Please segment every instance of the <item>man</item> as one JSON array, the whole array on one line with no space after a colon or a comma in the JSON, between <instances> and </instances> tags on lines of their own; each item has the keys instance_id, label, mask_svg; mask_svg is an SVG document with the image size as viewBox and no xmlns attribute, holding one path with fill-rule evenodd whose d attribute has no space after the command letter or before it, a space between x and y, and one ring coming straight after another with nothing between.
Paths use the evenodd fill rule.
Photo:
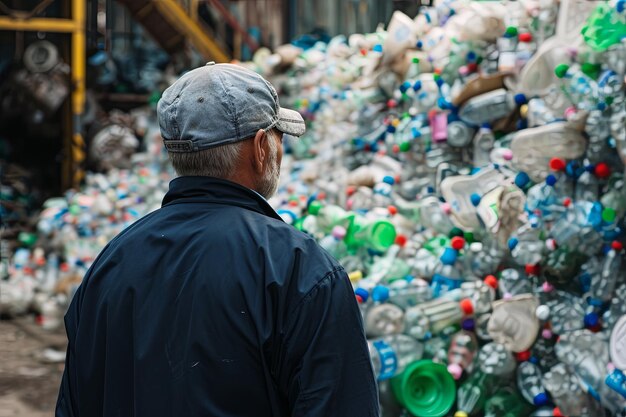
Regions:
<instances>
[{"instance_id":1,"label":"man","mask_svg":"<svg viewBox=\"0 0 626 417\"><path fill-rule=\"evenodd\" d=\"M280 417L285 416L360 417L379 416L377 391L357 303L345 271L309 237L283 222L266 200L276 191L282 154L282 133L298 136L305 132L304 122L297 112L280 108L276 91L263 77L235 65L209 63L184 75L165 91L157 107L162 137L179 177L173 180L161 208L136 222L111 241L96 259L73 300L65 318L69 345L56 416L115 416L207 416Z\"/></svg>"}]
</instances>

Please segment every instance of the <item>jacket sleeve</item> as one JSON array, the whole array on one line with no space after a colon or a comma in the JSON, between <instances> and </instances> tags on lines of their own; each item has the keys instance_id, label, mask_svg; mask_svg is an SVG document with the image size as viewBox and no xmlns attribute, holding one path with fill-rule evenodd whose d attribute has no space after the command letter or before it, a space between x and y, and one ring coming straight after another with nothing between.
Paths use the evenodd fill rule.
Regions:
<instances>
[{"instance_id":1,"label":"jacket sleeve","mask_svg":"<svg viewBox=\"0 0 626 417\"><path fill-rule=\"evenodd\" d=\"M292 417L379 417L378 391L370 359L361 316L349 279L343 268L337 268L326 275L294 308L285 327L278 380L279 385L287 396Z\"/></svg>"},{"instance_id":2,"label":"jacket sleeve","mask_svg":"<svg viewBox=\"0 0 626 417\"><path fill-rule=\"evenodd\" d=\"M79 417L75 408L73 402L76 398L76 371L74 358L75 356L74 342L76 333L78 328L78 315L82 285L75 294L65 316L65 324L68 340L68 345L66 355L65 367L62 379L56 406L55 417Z\"/></svg>"}]
</instances>

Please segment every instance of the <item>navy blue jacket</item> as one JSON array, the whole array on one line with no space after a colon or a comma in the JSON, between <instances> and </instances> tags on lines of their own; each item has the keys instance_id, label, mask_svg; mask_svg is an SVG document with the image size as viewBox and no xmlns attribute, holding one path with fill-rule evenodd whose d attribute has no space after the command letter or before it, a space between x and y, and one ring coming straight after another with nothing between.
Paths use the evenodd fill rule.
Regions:
<instances>
[{"instance_id":1,"label":"navy blue jacket","mask_svg":"<svg viewBox=\"0 0 626 417\"><path fill-rule=\"evenodd\" d=\"M231 182L207 177L181 177L173 180L161 208L128 227L105 247L87 273L65 316L69 347L56 410L56 417L118 416L125 417L206 416L277 417L289 416L350 417L379 416L378 395L359 311L350 282L341 266L308 236L283 222L269 204L255 192Z\"/></svg>"}]
</instances>

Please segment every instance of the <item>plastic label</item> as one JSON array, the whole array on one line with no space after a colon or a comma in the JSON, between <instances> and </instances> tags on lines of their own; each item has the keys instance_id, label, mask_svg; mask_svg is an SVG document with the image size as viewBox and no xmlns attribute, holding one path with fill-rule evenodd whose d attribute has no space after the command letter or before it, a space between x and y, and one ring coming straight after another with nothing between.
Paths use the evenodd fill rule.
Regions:
<instances>
[{"instance_id":1,"label":"plastic label","mask_svg":"<svg viewBox=\"0 0 626 417\"><path fill-rule=\"evenodd\" d=\"M374 346L378 352L380 358L381 366L380 374L377 380L383 380L388 379L394 376L396 372L397 368L397 357L393 349L387 343L382 340L380 340L373 343Z\"/></svg>"}]
</instances>

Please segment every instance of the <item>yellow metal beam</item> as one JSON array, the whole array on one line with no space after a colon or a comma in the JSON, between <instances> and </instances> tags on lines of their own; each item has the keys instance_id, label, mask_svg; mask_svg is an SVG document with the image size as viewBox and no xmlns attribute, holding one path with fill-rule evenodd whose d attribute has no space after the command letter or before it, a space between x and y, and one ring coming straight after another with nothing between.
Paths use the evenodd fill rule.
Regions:
<instances>
[{"instance_id":1,"label":"yellow metal beam","mask_svg":"<svg viewBox=\"0 0 626 417\"><path fill-rule=\"evenodd\" d=\"M76 20L50 18L33 18L25 20L8 18L10 17L0 16L0 30L13 31L30 31L53 32L70 33L77 30L77 25Z\"/></svg>"},{"instance_id":2,"label":"yellow metal beam","mask_svg":"<svg viewBox=\"0 0 626 417\"><path fill-rule=\"evenodd\" d=\"M206 57L218 62L228 62L230 59L222 50L201 28L196 21L192 20L181 6L174 0L152 0L161 13L173 26L177 28L179 32L186 34L198 51Z\"/></svg>"},{"instance_id":3,"label":"yellow metal beam","mask_svg":"<svg viewBox=\"0 0 626 417\"><path fill-rule=\"evenodd\" d=\"M72 143L72 161L74 170L73 175L73 186L78 187L84 176L83 164L85 159L86 146L82 134L81 129L82 125L81 120L84 109L86 97L86 38L85 34L86 16L86 1L82 0L72 0L72 19L75 26L71 36L72 53L71 60L72 92L72 122L73 126Z\"/></svg>"}]
</instances>

